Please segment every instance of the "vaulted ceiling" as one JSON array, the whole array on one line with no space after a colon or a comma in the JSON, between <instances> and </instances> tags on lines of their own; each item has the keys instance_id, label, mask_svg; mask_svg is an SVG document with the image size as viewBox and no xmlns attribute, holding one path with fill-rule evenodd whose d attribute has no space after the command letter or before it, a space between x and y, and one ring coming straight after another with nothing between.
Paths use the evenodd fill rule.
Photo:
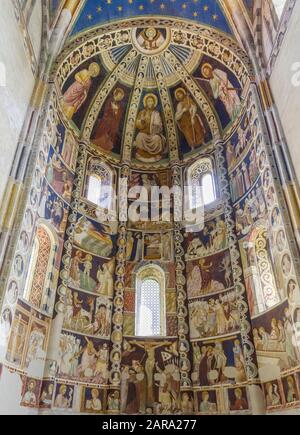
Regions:
<instances>
[{"instance_id":1,"label":"vaulted ceiling","mask_svg":"<svg viewBox=\"0 0 300 435\"><path fill-rule=\"evenodd\" d=\"M128 161L137 166L168 165L169 160L188 160L211 146L229 128L234 125L242 110L243 90L249 74L248 58L230 36L208 26L183 19L168 17L143 16L110 23L86 31L84 36L70 41L59 57L58 85L61 89L64 113L77 133L109 159ZM80 102L73 103L73 99L83 77L89 77L88 84ZM153 117L147 123L145 119L151 112ZM223 85L228 89L226 97L222 90ZM159 149L152 154L146 148ZM149 99L153 109L147 111Z\"/></svg>"},{"instance_id":2,"label":"vaulted ceiling","mask_svg":"<svg viewBox=\"0 0 300 435\"><path fill-rule=\"evenodd\" d=\"M176 17L211 26L221 31L232 35L232 31L223 9L218 0L101 0L86 0L75 22L71 35L72 36L96 26L109 22L136 17L154 17L163 16Z\"/></svg>"}]
</instances>

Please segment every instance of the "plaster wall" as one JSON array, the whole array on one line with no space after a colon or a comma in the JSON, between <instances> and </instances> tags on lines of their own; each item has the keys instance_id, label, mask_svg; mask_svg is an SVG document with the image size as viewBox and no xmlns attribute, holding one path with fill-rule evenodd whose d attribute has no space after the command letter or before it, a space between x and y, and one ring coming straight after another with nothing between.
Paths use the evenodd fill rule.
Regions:
<instances>
[{"instance_id":1,"label":"plaster wall","mask_svg":"<svg viewBox=\"0 0 300 435\"><path fill-rule=\"evenodd\" d=\"M300 100L300 56L297 41L300 41L300 2L296 2L294 10L277 59L270 79L271 87L283 127L298 180L300 182L300 159L299 136L299 132L296 127L299 122Z\"/></svg>"},{"instance_id":2,"label":"plaster wall","mask_svg":"<svg viewBox=\"0 0 300 435\"><path fill-rule=\"evenodd\" d=\"M24 33L22 33L21 22L17 20L14 8L14 3L9 1L1 3L0 26L0 55L1 71L3 72L0 90L0 128L1 132L0 145L1 152L0 167L0 200L1 200L9 175L12 165L18 141L28 107L35 82L35 78L32 68L32 63L26 49ZM31 35L35 35L31 42L34 49L35 56L38 60L41 42L41 2L37 2L29 24Z\"/></svg>"}]
</instances>

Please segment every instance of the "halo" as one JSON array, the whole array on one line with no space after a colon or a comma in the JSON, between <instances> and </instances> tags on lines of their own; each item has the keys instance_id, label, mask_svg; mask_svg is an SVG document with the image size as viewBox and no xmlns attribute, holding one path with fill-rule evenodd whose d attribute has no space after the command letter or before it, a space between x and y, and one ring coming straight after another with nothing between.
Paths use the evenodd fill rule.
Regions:
<instances>
[{"instance_id":1,"label":"halo","mask_svg":"<svg viewBox=\"0 0 300 435\"><path fill-rule=\"evenodd\" d=\"M156 95L152 93L150 93L146 95L145 96L143 100L144 107L146 107L147 100L150 98L152 98L154 101L155 102L154 106L157 107L158 103L158 99Z\"/></svg>"},{"instance_id":2,"label":"halo","mask_svg":"<svg viewBox=\"0 0 300 435\"><path fill-rule=\"evenodd\" d=\"M115 95L116 93L120 93L124 96L122 97L125 97L125 93L123 89L121 87L117 87L117 89L116 87L113 93Z\"/></svg>"},{"instance_id":3,"label":"halo","mask_svg":"<svg viewBox=\"0 0 300 435\"><path fill-rule=\"evenodd\" d=\"M181 87L177 89L176 89L175 93L175 97L177 101L178 99L177 97L179 92L184 93L184 95L187 95L187 93L185 89Z\"/></svg>"},{"instance_id":4,"label":"halo","mask_svg":"<svg viewBox=\"0 0 300 435\"><path fill-rule=\"evenodd\" d=\"M94 62L89 65L89 71L93 71L93 76L97 77L99 75L100 71L100 67L98 63Z\"/></svg>"},{"instance_id":5,"label":"halo","mask_svg":"<svg viewBox=\"0 0 300 435\"><path fill-rule=\"evenodd\" d=\"M208 68L212 71L213 71L213 68L211 64L209 63L205 63L201 68L201 72L204 77L207 78L209 77L204 73L204 71L207 67Z\"/></svg>"}]
</instances>

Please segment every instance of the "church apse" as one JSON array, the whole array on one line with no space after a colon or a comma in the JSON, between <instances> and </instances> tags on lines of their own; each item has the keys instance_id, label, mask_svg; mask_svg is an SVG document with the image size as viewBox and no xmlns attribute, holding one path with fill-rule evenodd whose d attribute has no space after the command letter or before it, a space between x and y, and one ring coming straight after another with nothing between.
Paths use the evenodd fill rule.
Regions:
<instances>
[{"instance_id":1,"label":"church apse","mask_svg":"<svg viewBox=\"0 0 300 435\"><path fill-rule=\"evenodd\" d=\"M296 337L300 296L288 220L283 212L284 203L264 123L251 64L246 54L231 37L198 23L171 18L138 18L87 30L66 43L49 76L50 95L46 115L40 132L41 136L18 244L8 279L1 320L1 385L13 384L17 408L25 413L116 414L249 414L258 412L256 401L267 402L259 412L299 405L299 351ZM176 220L177 195L170 196L168 213L164 208L161 195L153 199L150 192L154 189L202 185L207 182L203 220L193 231L182 221ZM128 191L143 189L143 197L128 197L125 211L121 193L124 185ZM185 204L194 204L194 197L184 197ZM150 220L153 210L160 219Z\"/></svg>"}]
</instances>

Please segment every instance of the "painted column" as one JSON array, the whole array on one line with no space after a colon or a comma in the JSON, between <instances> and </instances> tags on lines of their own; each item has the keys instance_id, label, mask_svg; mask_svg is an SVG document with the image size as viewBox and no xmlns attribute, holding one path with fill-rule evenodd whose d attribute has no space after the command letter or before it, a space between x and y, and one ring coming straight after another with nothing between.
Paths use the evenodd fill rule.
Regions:
<instances>
[{"instance_id":1,"label":"painted column","mask_svg":"<svg viewBox=\"0 0 300 435\"><path fill-rule=\"evenodd\" d=\"M183 247L184 238L182 232L182 216L180 216L183 203L183 195L179 195L176 190L174 197L174 224L175 266L176 282L177 304L178 328L180 365L181 385L181 391L191 390L191 383L190 374L191 370L190 353L189 330L189 317L187 299L186 284L185 271L186 267L185 262L185 253ZM172 182L173 188L178 188L178 192L182 191L182 177L181 168L175 161L172 167Z\"/></svg>"},{"instance_id":2,"label":"painted column","mask_svg":"<svg viewBox=\"0 0 300 435\"><path fill-rule=\"evenodd\" d=\"M119 185L119 202L118 206L119 210L119 223L117 247L115 277L113 306L112 329L111 340L110 365L110 382L113 395L117 389L119 392L119 398L121 394L121 363L122 357L124 309L124 295L125 283L126 261L127 233L127 212L128 208L127 201L127 189L130 170L128 164L123 164L120 170ZM121 405L121 401L119 401L119 405Z\"/></svg>"}]
</instances>

